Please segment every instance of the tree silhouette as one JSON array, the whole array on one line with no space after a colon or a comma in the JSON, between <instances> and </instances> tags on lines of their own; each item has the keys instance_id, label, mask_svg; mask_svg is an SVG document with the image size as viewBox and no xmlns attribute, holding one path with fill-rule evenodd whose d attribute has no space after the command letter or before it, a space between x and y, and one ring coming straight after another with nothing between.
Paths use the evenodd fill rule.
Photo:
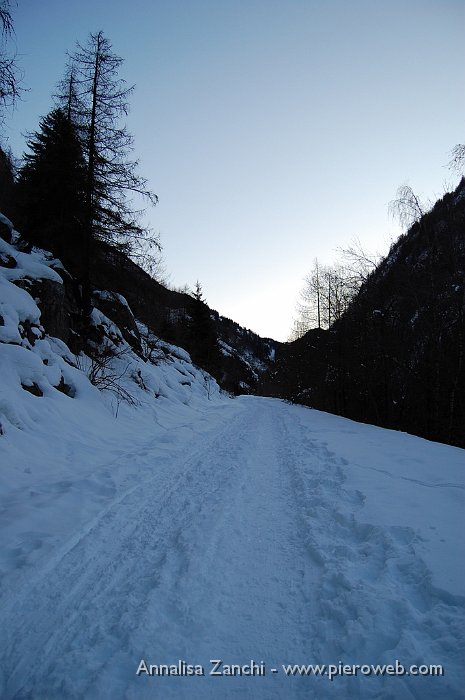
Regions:
<instances>
[{"instance_id":1,"label":"tree silhouette","mask_svg":"<svg viewBox=\"0 0 465 700\"><path fill-rule=\"evenodd\" d=\"M84 153L86 166L84 256L90 267L94 244L99 241L109 243L127 254L147 253L147 248L159 248L158 240L144 227L139 223L141 212L133 208L132 195L140 195L154 205L158 198L148 189L146 180L137 174L138 162L129 158L133 148L133 138L121 120L129 111L128 99L133 89L117 76L123 60L114 53L111 45L100 30L97 34L91 34L85 47L78 44L75 52L69 56L69 61L65 77L60 86L59 102L78 129ZM84 305L90 309L90 283L88 279L84 286Z\"/></svg>"},{"instance_id":2,"label":"tree silhouette","mask_svg":"<svg viewBox=\"0 0 465 700\"><path fill-rule=\"evenodd\" d=\"M19 224L24 235L33 244L51 250L58 256L78 275L83 275L82 248L85 218L85 161L80 139L75 127L62 109L54 109L40 121L40 129L29 137L28 144L30 152L24 156L24 164L20 170L17 186L17 196Z\"/></svg>"},{"instance_id":3,"label":"tree silhouette","mask_svg":"<svg viewBox=\"0 0 465 700\"><path fill-rule=\"evenodd\" d=\"M10 9L10 4L9 0L0 0L0 107L4 108L14 105L15 100L19 97L21 90L19 83L19 72L15 57L8 49L8 43L13 33L13 24Z\"/></svg>"},{"instance_id":4,"label":"tree silhouette","mask_svg":"<svg viewBox=\"0 0 465 700\"><path fill-rule=\"evenodd\" d=\"M188 342L193 361L204 368L213 373L217 372L219 365L219 359L218 339L216 327L211 315L210 310L205 301L200 283L197 280L195 288L191 296L191 302L188 308L188 313L190 318L189 325Z\"/></svg>"}]
</instances>

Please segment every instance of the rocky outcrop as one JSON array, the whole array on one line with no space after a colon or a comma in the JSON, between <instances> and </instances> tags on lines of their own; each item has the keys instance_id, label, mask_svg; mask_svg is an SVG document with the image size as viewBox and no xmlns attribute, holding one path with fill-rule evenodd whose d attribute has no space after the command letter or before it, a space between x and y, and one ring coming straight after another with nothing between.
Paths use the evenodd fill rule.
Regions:
<instances>
[{"instance_id":1,"label":"rocky outcrop","mask_svg":"<svg viewBox=\"0 0 465 700\"><path fill-rule=\"evenodd\" d=\"M140 354L141 350L141 341L140 334L131 310L126 300L122 295L112 292L96 290L93 295L93 301L95 306L119 328L123 337L136 353Z\"/></svg>"},{"instance_id":2,"label":"rocky outcrop","mask_svg":"<svg viewBox=\"0 0 465 700\"><path fill-rule=\"evenodd\" d=\"M0 237L8 243L10 244L12 241L13 229L13 225L9 219L0 213Z\"/></svg>"},{"instance_id":3,"label":"rocky outcrop","mask_svg":"<svg viewBox=\"0 0 465 700\"><path fill-rule=\"evenodd\" d=\"M23 279L15 281L17 285L23 288L36 300L41 312L41 322L47 334L63 341L77 354L82 348L82 343L80 339L80 315L79 290L75 281L64 269L56 269L63 280L62 284L51 279Z\"/></svg>"}]
</instances>

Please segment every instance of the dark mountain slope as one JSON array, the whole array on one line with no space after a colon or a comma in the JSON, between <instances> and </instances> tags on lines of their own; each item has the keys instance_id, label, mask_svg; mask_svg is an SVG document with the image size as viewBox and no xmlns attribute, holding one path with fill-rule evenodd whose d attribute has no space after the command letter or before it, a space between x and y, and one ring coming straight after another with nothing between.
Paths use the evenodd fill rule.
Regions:
<instances>
[{"instance_id":1,"label":"dark mountain slope","mask_svg":"<svg viewBox=\"0 0 465 700\"><path fill-rule=\"evenodd\" d=\"M263 391L358 420L406 431L432 439L465 447L465 363L464 359L465 319L465 183L463 179L454 193L447 194L400 239L366 282L342 319L326 331L311 331L297 341L282 346L278 351L276 364L263 381Z\"/></svg>"},{"instance_id":2,"label":"dark mountain slope","mask_svg":"<svg viewBox=\"0 0 465 700\"><path fill-rule=\"evenodd\" d=\"M110 246L100 246L91 274L93 287L123 294L135 315L164 340L184 348L190 352L194 362L215 376L222 388L235 393L254 393L260 375L272 365L278 342L270 339L264 339L204 305L198 305L190 295L170 290L152 278L134 262Z\"/></svg>"}]
</instances>

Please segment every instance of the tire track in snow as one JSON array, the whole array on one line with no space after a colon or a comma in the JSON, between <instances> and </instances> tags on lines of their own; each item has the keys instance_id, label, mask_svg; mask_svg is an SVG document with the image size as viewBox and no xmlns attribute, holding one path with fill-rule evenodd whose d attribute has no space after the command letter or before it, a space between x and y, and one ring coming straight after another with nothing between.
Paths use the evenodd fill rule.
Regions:
<instances>
[{"instance_id":1,"label":"tire track in snow","mask_svg":"<svg viewBox=\"0 0 465 700\"><path fill-rule=\"evenodd\" d=\"M118 498L53 557L36 577L33 584L18 593L9 609L2 614L4 645L9 657L2 660L4 690L2 697L60 698L101 697L99 692L92 690L92 684L101 678L105 664L112 665L128 646L130 630L142 620L148 593L159 585L183 527L188 526L203 496L218 489L217 479L205 478L205 469L215 470L215 460L208 460L205 468L205 455L220 459L224 432L236 434L243 417L234 410L227 413L230 423L212 437L192 441L187 454L176 455L167 460L162 479L156 477L131 489ZM134 655L130 671L127 665L128 676L132 677L139 656ZM155 452L155 459L163 462Z\"/></svg>"},{"instance_id":2,"label":"tire track in snow","mask_svg":"<svg viewBox=\"0 0 465 700\"><path fill-rule=\"evenodd\" d=\"M246 430L239 436L231 436L233 444L240 443L240 451L235 457L234 478L214 528L199 528L190 534L190 546L200 546L204 556L191 558L190 577L179 577L178 600L190 600L190 617L177 620L173 653L188 639L187 649L195 648L202 664L213 658L221 658L226 663L248 663L252 658L259 664L263 659L269 668L277 666L303 652L308 641L302 635L302 609L304 574L302 566L303 554L296 527L295 504L289 504L285 494L291 493L287 465L280 460L278 446L281 436L281 427L271 403L262 403L256 409L252 403ZM163 682L163 698L204 698L233 697L268 698L296 697L297 689L303 698L309 693L304 679L291 679L269 675L261 678L208 679L204 682L180 679L177 684ZM156 620L166 605L166 600L158 599L154 604L158 611L150 617ZM173 619L171 615L167 622L166 637L173 637ZM194 591L190 590L192 579L197 582ZM138 689L130 697L141 697Z\"/></svg>"}]
</instances>

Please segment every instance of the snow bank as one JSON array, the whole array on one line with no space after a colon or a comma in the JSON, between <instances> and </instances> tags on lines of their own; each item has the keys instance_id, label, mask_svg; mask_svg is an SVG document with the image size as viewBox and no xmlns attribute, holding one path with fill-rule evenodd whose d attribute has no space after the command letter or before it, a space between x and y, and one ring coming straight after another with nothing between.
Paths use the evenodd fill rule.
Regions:
<instances>
[{"instance_id":1,"label":"snow bank","mask_svg":"<svg viewBox=\"0 0 465 700\"><path fill-rule=\"evenodd\" d=\"M309 409L301 409L304 416L308 413L311 417L309 435L341 456L343 469L349 484L363 496L363 506L361 513L366 520L384 527L393 526L399 538L406 537L415 543L416 551L426 562L434 586L453 595L465 596L465 566L463 540L456 535L465 529L465 450L433 442L404 433L363 424Z\"/></svg>"}]
</instances>

